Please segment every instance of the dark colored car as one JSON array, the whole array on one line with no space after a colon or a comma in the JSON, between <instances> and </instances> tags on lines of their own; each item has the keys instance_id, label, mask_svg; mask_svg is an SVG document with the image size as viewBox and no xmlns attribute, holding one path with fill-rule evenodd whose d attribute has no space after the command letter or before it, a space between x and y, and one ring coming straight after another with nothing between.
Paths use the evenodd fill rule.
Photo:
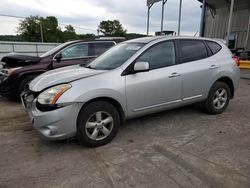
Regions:
<instances>
[{"instance_id":1,"label":"dark colored car","mask_svg":"<svg viewBox=\"0 0 250 188\"><path fill-rule=\"evenodd\" d=\"M4 96L8 98L12 98L17 99L22 91L28 86L29 82L39 75L47 71L54 69L72 65L79 64L86 65L98 56L113 46L117 43L123 41L123 39L117 38L118 39L110 38L100 38L100 39L84 41L73 41L64 43L56 47L42 55L40 57L30 56L12 53L2 58L3 66L0 70L0 95Z\"/></svg>"}]
</instances>

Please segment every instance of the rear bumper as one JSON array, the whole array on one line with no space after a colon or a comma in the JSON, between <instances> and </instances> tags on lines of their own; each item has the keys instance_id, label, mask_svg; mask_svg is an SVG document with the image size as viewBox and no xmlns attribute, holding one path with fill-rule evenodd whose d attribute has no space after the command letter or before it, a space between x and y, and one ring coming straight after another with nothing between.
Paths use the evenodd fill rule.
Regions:
<instances>
[{"instance_id":1,"label":"rear bumper","mask_svg":"<svg viewBox=\"0 0 250 188\"><path fill-rule=\"evenodd\" d=\"M82 103L73 103L67 106L50 111L43 112L37 109L36 106L36 98L31 104L30 108L26 109L28 113L33 127L39 134L44 140L61 140L66 139L72 137L76 135L77 125L77 118L82 106Z\"/></svg>"}]
</instances>

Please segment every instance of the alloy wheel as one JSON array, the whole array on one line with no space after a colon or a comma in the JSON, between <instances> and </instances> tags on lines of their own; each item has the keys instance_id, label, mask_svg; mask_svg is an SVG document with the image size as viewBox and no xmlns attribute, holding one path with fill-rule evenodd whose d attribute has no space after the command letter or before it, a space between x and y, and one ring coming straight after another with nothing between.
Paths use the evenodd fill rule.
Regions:
<instances>
[{"instance_id":1,"label":"alloy wheel","mask_svg":"<svg viewBox=\"0 0 250 188\"><path fill-rule=\"evenodd\" d=\"M114 125L114 121L112 116L108 113L103 111L98 111L91 115L87 121L85 126L85 130L88 137L93 140L102 140L109 136L112 131Z\"/></svg>"},{"instance_id":2,"label":"alloy wheel","mask_svg":"<svg viewBox=\"0 0 250 188\"><path fill-rule=\"evenodd\" d=\"M227 100L227 93L226 89L222 88L220 88L215 92L213 100L213 104L214 108L218 109L222 109L226 104Z\"/></svg>"}]
</instances>

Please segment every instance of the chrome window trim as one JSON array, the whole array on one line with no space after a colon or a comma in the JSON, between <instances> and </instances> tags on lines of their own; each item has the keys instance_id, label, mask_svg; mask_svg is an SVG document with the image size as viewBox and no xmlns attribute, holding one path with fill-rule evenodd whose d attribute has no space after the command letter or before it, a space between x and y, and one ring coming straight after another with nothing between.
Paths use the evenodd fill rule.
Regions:
<instances>
[{"instance_id":1,"label":"chrome window trim","mask_svg":"<svg viewBox=\"0 0 250 188\"><path fill-rule=\"evenodd\" d=\"M52 60L56 60L55 57L64 50L65 50L73 46L80 44L84 44L97 43L113 43L115 46L117 43L113 41L89 41L89 42L87 41L85 42L81 42L72 44L63 49L62 49L59 51L54 55ZM78 59L85 58L98 57L96 56L85 56L81 57L69 58L60 59L63 60Z\"/></svg>"},{"instance_id":2,"label":"chrome window trim","mask_svg":"<svg viewBox=\"0 0 250 188\"><path fill-rule=\"evenodd\" d=\"M74 60L77 59L75 60L79 59L90 58L94 57L92 58L96 58L98 56L85 56L81 57L69 58L60 59L62 60L60 61L69 60ZM55 60L57 59L52 59Z\"/></svg>"}]
</instances>

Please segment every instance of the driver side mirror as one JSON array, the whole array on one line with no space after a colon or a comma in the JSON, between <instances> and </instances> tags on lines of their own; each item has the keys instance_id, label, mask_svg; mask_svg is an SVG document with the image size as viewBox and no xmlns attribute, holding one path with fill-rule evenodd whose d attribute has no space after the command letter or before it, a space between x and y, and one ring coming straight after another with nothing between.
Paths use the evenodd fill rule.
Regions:
<instances>
[{"instance_id":1,"label":"driver side mirror","mask_svg":"<svg viewBox=\"0 0 250 188\"><path fill-rule=\"evenodd\" d=\"M61 53L58 53L55 57L56 61L59 62L60 62L62 57Z\"/></svg>"},{"instance_id":2,"label":"driver side mirror","mask_svg":"<svg viewBox=\"0 0 250 188\"><path fill-rule=\"evenodd\" d=\"M136 62L134 65L134 71L135 73L140 72L144 72L149 71L149 63L147 62Z\"/></svg>"}]
</instances>

